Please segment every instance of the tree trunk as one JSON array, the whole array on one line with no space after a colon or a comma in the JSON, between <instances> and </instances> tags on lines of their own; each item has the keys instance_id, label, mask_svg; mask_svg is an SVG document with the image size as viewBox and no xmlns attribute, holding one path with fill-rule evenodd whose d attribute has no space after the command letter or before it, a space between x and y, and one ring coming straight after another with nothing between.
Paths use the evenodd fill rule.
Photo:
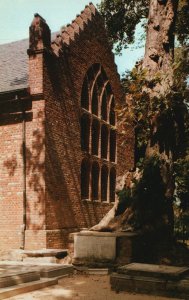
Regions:
<instances>
[{"instance_id":1,"label":"tree trunk","mask_svg":"<svg viewBox=\"0 0 189 300\"><path fill-rule=\"evenodd\" d=\"M147 31L147 36L145 50L145 56L141 68L146 70L146 77L149 82L153 83L144 88L150 96L151 102L156 101L157 98L165 98L170 92L174 82L173 73L174 49L174 34L176 14L178 5L178 0L151 0L150 4ZM158 109L151 119L151 136L147 146L146 153L147 157L158 155L164 163L162 169L162 177L166 187L166 191L165 195L168 201L167 205L168 222L173 231L174 220L172 203L173 199L174 188L173 169L174 135L171 134L174 132L174 120L170 120L168 124L164 123L160 132L158 120L160 116Z\"/></svg>"},{"instance_id":2,"label":"tree trunk","mask_svg":"<svg viewBox=\"0 0 189 300\"><path fill-rule=\"evenodd\" d=\"M154 79L160 71L161 75L163 74L161 82L152 88L153 92L160 93L164 95L167 91L173 84L173 78L172 65L174 57L174 35L175 21L178 3L178 0L151 0L150 2L148 22L147 29L147 34L145 50L145 54L142 66L143 69L146 69L148 79Z\"/></svg>"},{"instance_id":3,"label":"tree trunk","mask_svg":"<svg viewBox=\"0 0 189 300\"><path fill-rule=\"evenodd\" d=\"M151 0L150 3L147 30L147 35L145 51L145 56L142 64L138 66L139 70L145 70L147 83L143 90L149 94L151 107L156 98L162 98L169 94L173 84L173 70L172 66L174 58L174 31L178 0ZM153 114L150 121L151 125L151 136L146 149L146 157L151 157L157 154L164 163L161 170L161 173L166 189L165 195L167 199L167 222L170 228L173 229L173 213L172 204L174 188L174 183L172 171L173 149L172 144L167 143L167 136L163 134L163 137L158 135L159 131L158 124L159 113L158 111ZM116 217L117 203L112 210L106 215L100 223L92 228L92 230L102 231L105 230L122 230L127 229L127 225L130 219L133 217L135 208L133 207L126 209L124 213ZM167 129L163 127L163 133L172 126L174 127L174 120ZM163 220L163 216L156 221ZM168 137L172 135L168 132ZM159 80L156 80L158 76Z\"/></svg>"}]
</instances>

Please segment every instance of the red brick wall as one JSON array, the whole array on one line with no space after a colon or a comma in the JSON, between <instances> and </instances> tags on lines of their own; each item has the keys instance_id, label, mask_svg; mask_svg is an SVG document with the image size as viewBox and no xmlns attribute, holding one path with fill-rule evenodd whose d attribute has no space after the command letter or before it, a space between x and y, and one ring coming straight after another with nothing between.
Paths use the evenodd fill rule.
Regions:
<instances>
[{"instance_id":1,"label":"red brick wall","mask_svg":"<svg viewBox=\"0 0 189 300\"><path fill-rule=\"evenodd\" d=\"M100 18L89 23L76 39L67 47L63 47L62 55L58 57L50 51L29 51L29 78L30 92L32 99L32 116L26 123L26 191L27 205L25 243L25 249L56 248L67 247L69 242L69 233L74 232L82 228L87 228L97 223L112 206L112 204L98 201L91 201L81 200L80 181L80 167L83 156L80 144L80 119L81 111L80 104L81 90L85 74L92 64L97 63L102 65L109 79L116 102L123 101L123 95L112 52L110 48ZM0 168L1 172L0 181L0 224L3 229L0 233L0 248L19 248L21 244L21 231L23 220L23 174L22 141L22 119L18 122L0 123L0 149L1 153ZM124 140L118 133L117 154L117 175L121 175L127 169L131 168L133 163L133 136L132 131L128 130L127 137L129 141L126 146L119 144ZM98 159L100 165L104 161Z\"/></svg>"},{"instance_id":2,"label":"red brick wall","mask_svg":"<svg viewBox=\"0 0 189 300\"><path fill-rule=\"evenodd\" d=\"M112 206L110 203L103 203L95 201L82 201L80 189L80 168L82 157L82 153L80 145L80 99L82 86L85 74L92 64L97 63L102 65L110 81L115 98L117 102L121 101L123 96L120 84L120 80L114 62L114 58L109 46L103 30L94 23L81 33L79 39L71 44L59 58L46 56L44 91L46 106L46 170L45 174L46 182L46 228L51 231L51 239L48 240L48 247L60 247L67 242L66 232L75 231L76 228L89 227L97 223ZM129 149L130 153L126 147L118 145L117 174L120 175L127 169L131 168L133 162L132 145ZM131 133L129 138L131 141ZM56 230L59 229L59 234Z\"/></svg>"},{"instance_id":3,"label":"red brick wall","mask_svg":"<svg viewBox=\"0 0 189 300\"><path fill-rule=\"evenodd\" d=\"M45 225L46 214L45 207L45 177L45 137L44 126L45 122L44 117L44 110L45 104L44 100L32 101L32 109L33 117L32 122L26 124L26 179L27 209L26 218L27 216L26 235L26 243L25 247L34 249L37 248L42 248L46 247L46 239L44 229L46 228Z\"/></svg>"},{"instance_id":4,"label":"red brick wall","mask_svg":"<svg viewBox=\"0 0 189 300\"><path fill-rule=\"evenodd\" d=\"M16 112L1 114L0 125L0 149L1 153L0 166L0 224L1 228L0 235L0 249L9 249L20 248L22 244L23 216L24 209L23 208L24 203L23 199L24 181L24 176L26 176L26 195L27 199L26 218L26 248L33 244L37 244L34 248L40 247L40 240L38 230L45 230L45 193L44 170L45 149L44 136L44 100L39 101L33 101L32 106L32 111L25 114L25 135L26 167L26 175L24 175L23 166L23 140L24 136L23 132L24 128L23 121L22 107ZM44 237L42 237L41 247L46 246L46 232ZM38 237L36 243L36 235ZM27 230L32 230L27 232Z\"/></svg>"},{"instance_id":5,"label":"red brick wall","mask_svg":"<svg viewBox=\"0 0 189 300\"><path fill-rule=\"evenodd\" d=\"M17 123L15 124L13 119L8 115L4 116L1 116L0 125L0 151L1 155L0 164L0 229L0 248L5 249L10 246L13 248L19 248L21 244L21 229L23 214L23 203L22 186L23 182L22 169L22 153L21 155L22 147L22 123Z\"/></svg>"}]
</instances>

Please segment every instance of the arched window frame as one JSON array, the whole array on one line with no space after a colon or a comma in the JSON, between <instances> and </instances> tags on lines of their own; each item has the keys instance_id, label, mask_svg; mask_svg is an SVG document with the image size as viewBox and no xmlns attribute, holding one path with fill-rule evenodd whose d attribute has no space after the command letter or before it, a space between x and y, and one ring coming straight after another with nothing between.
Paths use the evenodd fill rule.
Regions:
<instances>
[{"instance_id":1,"label":"arched window frame","mask_svg":"<svg viewBox=\"0 0 189 300\"><path fill-rule=\"evenodd\" d=\"M106 81L103 88L102 89L100 97L100 115L101 119L105 121L106 122L108 122L108 118L109 104L109 98L107 92L106 87L109 82L110 81ZM103 116L105 110L106 116L106 117ZM105 98L105 102L104 104L104 100Z\"/></svg>"},{"instance_id":2,"label":"arched window frame","mask_svg":"<svg viewBox=\"0 0 189 300\"><path fill-rule=\"evenodd\" d=\"M112 131L116 132L116 120L114 96L111 86L105 71L100 64L96 63L90 67L85 76L84 79L87 83L83 83L82 91L82 95L86 95L85 91L83 91L83 87L87 87L88 97L86 97L87 103L81 99L81 119L85 125L85 119L90 121L90 130L86 129L83 129L83 134L88 133L88 138L85 138L87 146L82 148L83 156L90 159L90 169L89 196L90 200L99 201L100 199L104 202L110 202L110 171L112 166L116 167L116 138L115 141L115 159L111 160L110 148L112 144L110 134ZM107 186L106 201L103 197L102 193L103 185ZM98 182L98 191L94 192L94 180L96 184L97 189L97 180ZM114 120L111 119L111 113L112 109L114 113ZM96 167L96 176L94 169L98 163L98 170ZM82 116L84 112L88 117ZM106 179L101 178L108 177L106 185ZM96 95L93 94L96 88ZM94 99L97 103L93 103ZM104 170L107 170L106 175ZM81 134L81 141L83 136ZM82 106L82 103L86 104ZM103 184L102 180L105 180Z\"/></svg>"},{"instance_id":3,"label":"arched window frame","mask_svg":"<svg viewBox=\"0 0 189 300\"><path fill-rule=\"evenodd\" d=\"M115 126L116 124L116 119L115 106L115 102L114 97L112 94L109 101L109 115L108 117L110 125Z\"/></svg>"}]
</instances>

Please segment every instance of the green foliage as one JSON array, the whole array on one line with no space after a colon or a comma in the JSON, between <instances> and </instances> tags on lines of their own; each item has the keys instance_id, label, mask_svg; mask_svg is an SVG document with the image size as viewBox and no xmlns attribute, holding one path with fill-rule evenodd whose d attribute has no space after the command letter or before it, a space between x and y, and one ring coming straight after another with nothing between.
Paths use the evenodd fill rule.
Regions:
<instances>
[{"instance_id":1,"label":"green foliage","mask_svg":"<svg viewBox=\"0 0 189 300\"><path fill-rule=\"evenodd\" d=\"M187 89L188 61L187 50L178 48L176 52L175 61L173 65L174 77L174 84L172 89L168 94L163 97L150 97L147 92L149 87L160 83L161 78L161 74L157 74L153 80L147 82L144 69L142 72L135 68L131 72L127 73L122 82L125 92L129 101L125 102L119 109L119 117L121 117L121 122L130 123L134 125L137 136L136 145L138 151L145 149L149 141L159 144L160 153L164 151L168 153L170 149L173 154L176 189L176 199L179 200L182 213L176 220L175 229L178 237L188 226L185 222L186 218L183 218L183 207L188 209L189 203L189 157L186 155L189 148L189 114L187 108L188 98ZM135 226L141 226L142 222L147 223L148 220L157 219L157 216L161 216L161 212L166 209L166 200L164 196L165 188L160 174L157 168L161 169L161 163L158 158L153 158L149 161L145 159L145 152L143 152L143 157L139 156L137 165L144 172L141 181L136 186L132 201L137 209L137 215L135 218ZM156 127L155 133L151 131L154 126Z\"/></svg>"},{"instance_id":2,"label":"green foliage","mask_svg":"<svg viewBox=\"0 0 189 300\"><path fill-rule=\"evenodd\" d=\"M146 92L142 90L142 87L147 84L145 76L145 71L139 72L138 73L137 68L133 68L132 72L127 73L125 77L122 81L122 83L125 92L131 100L124 103L119 109L119 119L127 124L133 124L134 128L137 133L137 147L140 148L147 145L149 139L150 131L149 121L150 105L150 100L149 96Z\"/></svg>"},{"instance_id":3,"label":"green foliage","mask_svg":"<svg viewBox=\"0 0 189 300\"><path fill-rule=\"evenodd\" d=\"M136 25L139 24L142 19L147 18L149 4L150 0L140 0L136 1L132 0L103 0L99 6L101 13L105 20L106 25L111 42L117 44L117 51L120 52L123 47L126 48L128 43L129 44L134 42L134 37Z\"/></svg>"},{"instance_id":4,"label":"green foliage","mask_svg":"<svg viewBox=\"0 0 189 300\"><path fill-rule=\"evenodd\" d=\"M176 27L176 31L179 42L180 40L181 45L189 45L189 1L187 0L180 0L179 3L177 15Z\"/></svg>"},{"instance_id":5,"label":"green foliage","mask_svg":"<svg viewBox=\"0 0 189 300\"><path fill-rule=\"evenodd\" d=\"M136 0L138 1L130 0L103 0L99 6L100 11L104 18L110 39L111 43L117 44L117 51L119 52L129 44L134 42L134 36L137 23L138 24L142 21L147 18L149 9L150 0ZM188 15L189 9L189 0L179 0L176 22L176 34L179 41L182 45L188 45L189 35L189 19Z\"/></svg>"},{"instance_id":6,"label":"green foliage","mask_svg":"<svg viewBox=\"0 0 189 300\"><path fill-rule=\"evenodd\" d=\"M144 149L152 138L153 137L154 142L161 142L161 146L163 147L162 151L166 149L168 142L173 145L173 136L169 134L174 132L174 126L173 122L174 116L174 112L172 103L170 95L167 95L167 97L154 97L153 100L148 93L149 87L158 83L159 81L159 75L156 76L156 78L148 82L145 75L145 70L139 72L137 68L134 68L122 81L125 92L128 96L126 97L131 99L131 101L126 101L120 109L119 107L119 118L127 124L132 123L135 129L136 137L136 147L140 152L140 149ZM157 127L155 134L152 132L153 122L156 122L155 126Z\"/></svg>"},{"instance_id":7,"label":"green foliage","mask_svg":"<svg viewBox=\"0 0 189 300\"><path fill-rule=\"evenodd\" d=\"M153 144L157 143L159 145L160 151L168 153L172 151L175 160L184 156L189 145L189 116L187 108L187 103L189 103L187 87L187 76L189 73L189 67L188 50L184 48L180 48L176 50L175 61L173 65L174 79L174 84L171 90L165 96L152 97L149 93L151 92L151 88L161 83L163 75L159 72L150 81L146 79L146 71L136 67L131 72L127 72L124 79L122 79L122 84L125 92L127 101L118 108L118 116L121 123L130 124L134 125L136 136L136 148L139 153L143 148L143 154L149 141ZM138 159L140 159L140 154Z\"/></svg>"},{"instance_id":8,"label":"green foliage","mask_svg":"<svg viewBox=\"0 0 189 300\"><path fill-rule=\"evenodd\" d=\"M178 9L176 13L176 26L175 35L177 35L177 39L183 47L176 50L175 60L172 67L174 74L174 83L171 90L166 94L153 97L151 93L154 87L162 84L166 75L160 72L155 75L151 80L147 80L146 71L136 67L130 72L125 74L122 84L126 95L126 101L116 108L119 120L119 124L134 125L136 136L136 150L139 154L137 158L138 164L143 170L143 175L132 193L132 202L136 209L137 215L135 219L136 223L141 224L149 223L161 218L166 209L165 188L161 174L161 162L158 157L152 157L148 161L144 158L147 145L153 146L159 145L158 154L165 153L169 158L169 153L173 154L172 158L175 163L176 197L180 202L182 210L189 202L189 166L187 152L189 148L189 116L187 106L189 109L189 93L187 87L187 83L189 71L189 48L187 47L189 39L189 0L179 0ZM111 43L117 44L117 52L121 52L122 48L126 48L128 44L133 43L135 34L136 25L147 19L149 8L150 0L102 0L100 7L101 12L105 20L106 25Z\"/></svg>"},{"instance_id":9,"label":"green foliage","mask_svg":"<svg viewBox=\"0 0 189 300\"><path fill-rule=\"evenodd\" d=\"M189 240L189 211L184 212L181 210L178 211L178 208L175 208L176 212L175 216L174 231L175 236L178 240L182 240L184 243L187 240Z\"/></svg>"},{"instance_id":10,"label":"green foliage","mask_svg":"<svg viewBox=\"0 0 189 300\"><path fill-rule=\"evenodd\" d=\"M185 46L181 47L179 47L175 49L175 55L173 67L174 75L174 87L175 91L178 91L182 92L182 97L187 101L188 96L186 92L187 86L187 80L189 73L189 48Z\"/></svg>"}]
</instances>

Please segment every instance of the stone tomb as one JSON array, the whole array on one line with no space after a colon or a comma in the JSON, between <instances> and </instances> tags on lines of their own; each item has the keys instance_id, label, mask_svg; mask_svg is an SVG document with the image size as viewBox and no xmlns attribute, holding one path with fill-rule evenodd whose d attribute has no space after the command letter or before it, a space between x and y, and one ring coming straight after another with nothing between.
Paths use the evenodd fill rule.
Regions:
<instances>
[{"instance_id":1,"label":"stone tomb","mask_svg":"<svg viewBox=\"0 0 189 300\"><path fill-rule=\"evenodd\" d=\"M110 280L111 288L117 292L122 291L133 292L147 294L158 295L172 297L177 297L187 299L189 299L189 268L183 267L178 267L161 265L145 264L137 263L133 263L118 268L116 273L111 273Z\"/></svg>"},{"instance_id":2,"label":"stone tomb","mask_svg":"<svg viewBox=\"0 0 189 300\"><path fill-rule=\"evenodd\" d=\"M73 263L76 265L102 266L105 265L110 264L114 265L118 263L126 264L134 260L137 256L138 235L136 233L122 232L104 232L86 231L82 231L77 233L73 233L74 239L74 254Z\"/></svg>"}]
</instances>

